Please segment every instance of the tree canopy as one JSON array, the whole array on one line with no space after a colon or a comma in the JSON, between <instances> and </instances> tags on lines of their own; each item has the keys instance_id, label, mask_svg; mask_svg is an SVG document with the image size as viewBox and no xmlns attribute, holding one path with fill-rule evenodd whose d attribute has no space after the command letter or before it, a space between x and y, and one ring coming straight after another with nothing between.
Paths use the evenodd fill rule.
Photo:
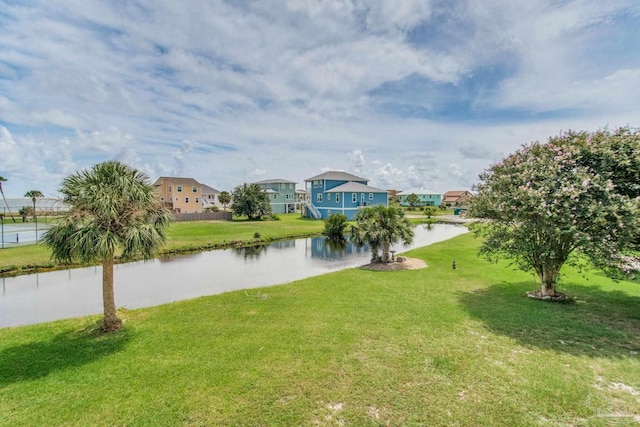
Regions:
<instances>
[{"instance_id":1,"label":"tree canopy","mask_svg":"<svg viewBox=\"0 0 640 427\"><path fill-rule=\"evenodd\" d=\"M249 220L254 220L271 217L272 211L266 191L257 184L248 184L246 183L235 188L232 193L233 204L232 205L232 211L234 215L239 216L246 215Z\"/></svg>"},{"instance_id":2,"label":"tree canopy","mask_svg":"<svg viewBox=\"0 0 640 427\"><path fill-rule=\"evenodd\" d=\"M115 160L96 164L92 169L75 173L64 179L59 190L63 197L62 202L69 207L69 211L59 223L46 232L43 239L45 244L51 248L54 260L68 263L75 261L88 262L101 261L103 270L103 297L104 313L103 330L108 331L120 329L120 322L116 315L113 282L113 268L115 255L125 260L151 258L166 239L165 230L170 218L170 212L162 206L155 196L155 188L144 174Z\"/></svg>"},{"instance_id":3,"label":"tree canopy","mask_svg":"<svg viewBox=\"0 0 640 427\"><path fill-rule=\"evenodd\" d=\"M632 249L639 230L640 184L640 133L627 127L612 132L605 130L592 133L571 131L551 138L545 143L536 142L525 145L481 174L476 196L471 203L470 216L489 219L485 227L477 228L485 238L480 251L489 259L507 258L513 260L521 270L535 272L540 280L540 291L535 294L542 297L555 297L559 271L565 263L586 260L610 273L619 271L624 252Z\"/></svg>"},{"instance_id":4,"label":"tree canopy","mask_svg":"<svg viewBox=\"0 0 640 427\"><path fill-rule=\"evenodd\" d=\"M372 262L389 262L389 254L390 246L401 241L405 244L410 244L413 240L414 235L411 223L405 216L402 209L395 207L388 207L381 205L361 209L355 216L354 219L356 223L350 230L350 238L353 243L357 245L369 244L372 251ZM377 255L380 249L382 249L382 256Z\"/></svg>"},{"instance_id":5,"label":"tree canopy","mask_svg":"<svg viewBox=\"0 0 640 427\"><path fill-rule=\"evenodd\" d=\"M411 208L415 208L416 206L420 205L420 200L419 196L414 193L412 193L408 195L405 200L409 204Z\"/></svg>"},{"instance_id":6,"label":"tree canopy","mask_svg":"<svg viewBox=\"0 0 640 427\"><path fill-rule=\"evenodd\" d=\"M222 205L224 210L226 211L226 207L230 204L232 199L230 193L226 191L222 191L218 196L218 200Z\"/></svg>"}]
</instances>

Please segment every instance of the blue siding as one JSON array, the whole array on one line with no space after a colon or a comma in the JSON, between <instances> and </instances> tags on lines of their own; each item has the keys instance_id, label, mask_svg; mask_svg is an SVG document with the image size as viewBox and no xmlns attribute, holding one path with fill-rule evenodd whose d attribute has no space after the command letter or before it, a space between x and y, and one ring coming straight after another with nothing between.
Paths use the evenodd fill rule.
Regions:
<instances>
[{"instance_id":1,"label":"blue siding","mask_svg":"<svg viewBox=\"0 0 640 427\"><path fill-rule=\"evenodd\" d=\"M330 214L339 213L346 215L351 221L360 208L367 206L382 205L388 206L388 197L386 192L382 193L376 192L359 192L355 193L351 192L331 193L325 192L346 183L346 181L324 180L314 182L310 182L311 192L311 203L320 211L322 219L328 218ZM368 181L355 181L366 186ZM318 195L321 195L321 200L318 199Z\"/></svg>"},{"instance_id":2,"label":"blue siding","mask_svg":"<svg viewBox=\"0 0 640 427\"><path fill-rule=\"evenodd\" d=\"M438 194L421 194L415 193L418 197L420 201L419 206L440 206L442 201L442 196ZM408 195L400 195L400 206L411 206L406 200Z\"/></svg>"}]
</instances>

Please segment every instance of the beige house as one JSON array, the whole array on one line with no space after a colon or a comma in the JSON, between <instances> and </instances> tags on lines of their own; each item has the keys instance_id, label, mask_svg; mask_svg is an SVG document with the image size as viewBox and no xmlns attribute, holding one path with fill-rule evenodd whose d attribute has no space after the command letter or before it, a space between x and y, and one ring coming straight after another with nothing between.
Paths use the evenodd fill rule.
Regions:
<instances>
[{"instance_id":1,"label":"beige house","mask_svg":"<svg viewBox=\"0 0 640 427\"><path fill-rule=\"evenodd\" d=\"M177 213L196 213L203 212L202 193L202 187L204 186L192 178L166 177L161 177L153 184L156 186L159 199L168 208Z\"/></svg>"},{"instance_id":2,"label":"beige house","mask_svg":"<svg viewBox=\"0 0 640 427\"><path fill-rule=\"evenodd\" d=\"M442 203L443 204L449 207L455 207L466 206L469 200L473 197L472 193L466 190L460 190L456 191L449 191L444 193Z\"/></svg>"}]
</instances>

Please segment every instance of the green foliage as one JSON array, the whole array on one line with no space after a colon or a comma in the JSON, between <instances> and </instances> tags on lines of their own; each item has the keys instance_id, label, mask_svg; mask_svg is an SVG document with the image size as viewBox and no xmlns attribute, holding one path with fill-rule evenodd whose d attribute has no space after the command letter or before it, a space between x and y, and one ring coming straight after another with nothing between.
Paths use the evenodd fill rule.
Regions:
<instances>
[{"instance_id":1,"label":"green foliage","mask_svg":"<svg viewBox=\"0 0 640 427\"><path fill-rule=\"evenodd\" d=\"M328 238L336 241L340 241L345 239L345 232L347 225L347 219L346 215L335 213L329 216L328 220L325 221L323 235L327 236Z\"/></svg>"},{"instance_id":2,"label":"green foliage","mask_svg":"<svg viewBox=\"0 0 640 427\"><path fill-rule=\"evenodd\" d=\"M255 240L256 239L260 239L262 237L260 232L256 231L253 236Z\"/></svg>"},{"instance_id":3,"label":"green foliage","mask_svg":"<svg viewBox=\"0 0 640 427\"><path fill-rule=\"evenodd\" d=\"M226 210L226 208L231 202L232 198L230 193L226 191L222 191L218 196L218 200L220 204L222 204L224 210Z\"/></svg>"},{"instance_id":4,"label":"green foliage","mask_svg":"<svg viewBox=\"0 0 640 427\"><path fill-rule=\"evenodd\" d=\"M585 258L571 255L578 251L595 265L612 271L618 269L621 254L629 249L640 225L640 133L624 128L614 132L600 131L594 133L570 132L551 138L544 144L537 142L526 145L480 175L481 183L477 188L479 194L471 203L470 216L491 220L483 230L486 238L480 252L490 259L509 258L522 270L535 272L540 279L542 295L554 295L559 271L565 262L576 262Z\"/></svg>"},{"instance_id":5,"label":"green foliage","mask_svg":"<svg viewBox=\"0 0 640 427\"><path fill-rule=\"evenodd\" d=\"M218 212L219 210L218 206L210 206L206 208L205 207L204 211L209 212Z\"/></svg>"},{"instance_id":6,"label":"green foliage","mask_svg":"<svg viewBox=\"0 0 640 427\"><path fill-rule=\"evenodd\" d=\"M431 207L424 207L424 212L427 217L427 218L431 218L435 213L435 208Z\"/></svg>"},{"instance_id":7,"label":"green foliage","mask_svg":"<svg viewBox=\"0 0 640 427\"><path fill-rule=\"evenodd\" d=\"M19 214L22 218L23 222L27 222L27 216L32 215L34 214L34 210L33 207L29 206L24 206L18 211Z\"/></svg>"},{"instance_id":8,"label":"green foliage","mask_svg":"<svg viewBox=\"0 0 640 427\"><path fill-rule=\"evenodd\" d=\"M272 217L272 211L268 195L265 190L261 188L258 184L248 184L246 183L233 189L232 198L233 200L232 211L235 216L239 216L246 215L251 220L255 220Z\"/></svg>"},{"instance_id":9,"label":"green foliage","mask_svg":"<svg viewBox=\"0 0 640 427\"><path fill-rule=\"evenodd\" d=\"M411 222L405 217L403 209L379 205L371 207L365 208L357 212L354 218L356 225L352 226L350 232L350 238L353 243L357 245L362 245L367 244L371 247L372 255L372 262L389 262L389 255L390 245L395 243L402 242L407 245L413 241L413 231ZM382 256L380 257L378 252L382 248Z\"/></svg>"},{"instance_id":10,"label":"green foliage","mask_svg":"<svg viewBox=\"0 0 640 427\"><path fill-rule=\"evenodd\" d=\"M63 197L62 202L70 208L62 219L44 234L43 241L52 250L52 258L58 262L69 263L74 261L87 262L101 261L103 266L103 295L105 299L105 330L117 329L119 325L115 315L115 304L113 298L113 264L116 254L126 260L153 257L166 238L165 229L169 222L170 214L155 198L155 188L144 174L117 161L110 161L96 164L92 169L73 174L64 179L59 190Z\"/></svg>"},{"instance_id":11,"label":"green foliage","mask_svg":"<svg viewBox=\"0 0 640 427\"><path fill-rule=\"evenodd\" d=\"M415 208L416 206L420 205L420 200L419 196L414 193L412 193L408 195L405 200L409 204L411 208Z\"/></svg>"}]
</instances>

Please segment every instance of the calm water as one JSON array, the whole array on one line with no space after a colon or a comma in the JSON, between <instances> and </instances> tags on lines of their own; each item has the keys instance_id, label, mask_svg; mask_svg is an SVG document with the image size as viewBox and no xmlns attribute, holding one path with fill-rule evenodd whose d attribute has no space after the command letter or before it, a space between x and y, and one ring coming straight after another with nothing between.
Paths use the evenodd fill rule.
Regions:
<instances>
[{"instance_id":1,"label":"calm water","mask_svg":"<svg viewBox=\"0 0 640 427\"><path fill-rule=\"evenodd\" d=\"M367 248L358 248L350 244L343 248L337 248L325 243L325 238L318 237L283 241L259 247L220 250L174 257L166 259L116 265L114 274L116 305L130 309L153 306L165 303L235 290L256 288L284 283L368 263L371 255ZM0 306L0 327L24 325L102 313L102 278L100 266L28 275L1 279ZM450 225L435 225L428 229L424 226L415 227L415 242L409 247L396 247L397 253L448 239L467 232L465 227Z\"/></svg>"}]
</instances>

